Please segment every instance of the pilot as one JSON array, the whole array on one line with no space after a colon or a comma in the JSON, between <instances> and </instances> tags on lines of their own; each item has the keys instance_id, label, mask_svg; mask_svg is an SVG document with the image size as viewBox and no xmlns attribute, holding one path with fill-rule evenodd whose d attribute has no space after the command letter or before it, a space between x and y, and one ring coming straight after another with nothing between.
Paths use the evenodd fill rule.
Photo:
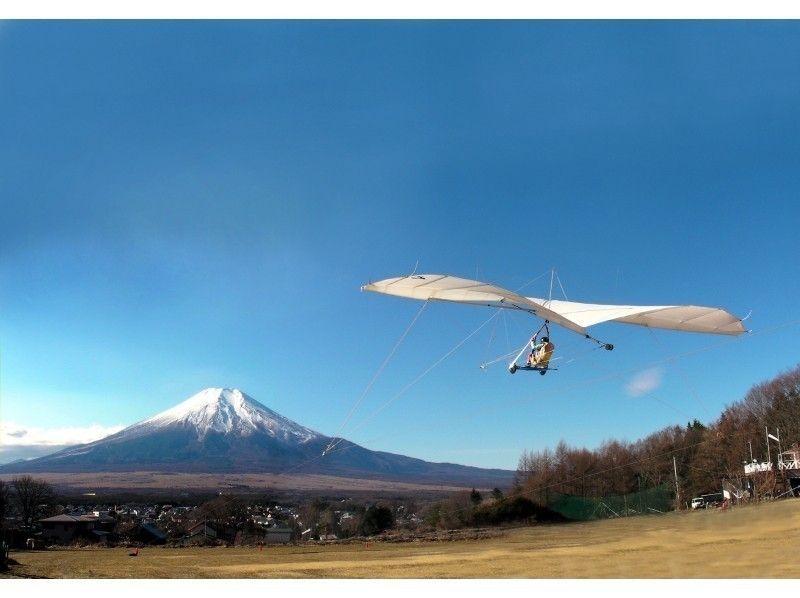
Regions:
<instances>
[{"instance_id":1,"label":"pilot","mask_svg":"<svg viewBox=\"0 0 800 598\"><path fill-rule=\"evenodd\" d=\"M531 351L528 357L527 365L541 370L539 374L544 375L548 367L549 362L555 349L555 345L549 341L549 336L542 337L541 342L537 343L535 335L531 340Z\"/></svg>"}]
</instances>

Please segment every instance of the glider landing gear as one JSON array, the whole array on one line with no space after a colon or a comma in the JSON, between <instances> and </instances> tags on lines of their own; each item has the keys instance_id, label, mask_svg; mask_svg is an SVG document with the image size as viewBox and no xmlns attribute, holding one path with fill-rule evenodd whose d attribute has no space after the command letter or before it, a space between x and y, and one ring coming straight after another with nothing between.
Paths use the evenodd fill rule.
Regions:
<instances>
[{"instance_id":1,"label":"glider landing gear","mask_svg":"<svg viewBox=\"0 0 800 598\"><path fill-rule=\"evenodd\" d=\"M548 367L528 366L519 366L516 364L512 364L509 368L509 373L514 374L517 370L528 371L536 371L540 373L540 375L545 375L547 371L553 370L557 370L557 368Z\"/></svg>"}]
</instances>

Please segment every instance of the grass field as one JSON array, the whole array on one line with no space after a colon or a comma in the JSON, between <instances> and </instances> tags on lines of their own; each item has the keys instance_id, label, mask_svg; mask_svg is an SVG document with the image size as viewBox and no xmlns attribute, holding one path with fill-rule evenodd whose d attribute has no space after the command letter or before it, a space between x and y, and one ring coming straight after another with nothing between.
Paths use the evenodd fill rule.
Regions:
<instances>
[{"instance_id":1,"label":"grass field","mask_svg":"<svg viewBox=\"0 0 800 598\"><path fill-rule=\"evenodd\" d=\"M469 490L472 486L461 486L454 484L435 484L404 482L389 480L351 478L317 474L265 474L243 473L239 474L144 472L108 472L66 473L36 472L29 475L48 482L60 491L87 492L129 491L134 488L137 492L162 490L173 494L176 488L192 491L225 491L234 488L240 492L257 492L282 490L303 491L345 491L405 493L418 491L427 492L447 492ZM0 474L0 479L9 483L21 474Z\"/></svg>"},{"instance_id":2,"label":"grass field","mask_svg":"<svg viewBox=\"0 0 800 598\"><path fill-rule=\"evenodd\" d=\"M800 532L800 500L791 500L731 509L675 513L582 523L537 526L507 530L498 536L484 539L441 542L386 543L265 547L263 551L250 547L218 548L142 548L138 557L129 557L127 548L11 552L11 558L20 564L13 569L14 575L58 578L800 578L800 566L795 548Z\"/></svg>"}]
</instances>

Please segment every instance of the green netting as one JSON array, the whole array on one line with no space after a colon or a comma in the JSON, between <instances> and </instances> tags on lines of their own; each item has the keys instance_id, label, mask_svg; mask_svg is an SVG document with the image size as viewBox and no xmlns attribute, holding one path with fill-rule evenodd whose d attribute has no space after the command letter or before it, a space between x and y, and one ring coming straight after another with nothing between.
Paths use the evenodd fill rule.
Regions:
<instances>
[{"instance_id":1,"label":"green netting","mask_svg":"<svg viewBox=\"0 0 800 598\"><path fill-rule=\"evenodd\" d=\"M668 486L666 485L623 495L615 495L600 497L586 497L562 494L551 495L547 506L567 518L573 520L579 521L665 512L674 509L674 500Z\"/></svg>"}]
</instances>

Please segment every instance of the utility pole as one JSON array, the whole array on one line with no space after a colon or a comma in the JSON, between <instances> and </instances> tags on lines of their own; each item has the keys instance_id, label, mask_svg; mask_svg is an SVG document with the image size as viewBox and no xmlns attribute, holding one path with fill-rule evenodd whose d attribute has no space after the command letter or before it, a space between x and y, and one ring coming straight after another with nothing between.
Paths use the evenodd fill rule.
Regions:
<instances>
[{"instance_id":1,"label":"utility pole","mask_svg":"<svg viewBox=\"0 0 800 598\"><path fill-rule=\"evenodd\" d=\"M676 458L677 457L673 456L673 461L675 478L676 492L676 510L680 510L680 496L677 471Z\"/></svg>"}]
</instances>

